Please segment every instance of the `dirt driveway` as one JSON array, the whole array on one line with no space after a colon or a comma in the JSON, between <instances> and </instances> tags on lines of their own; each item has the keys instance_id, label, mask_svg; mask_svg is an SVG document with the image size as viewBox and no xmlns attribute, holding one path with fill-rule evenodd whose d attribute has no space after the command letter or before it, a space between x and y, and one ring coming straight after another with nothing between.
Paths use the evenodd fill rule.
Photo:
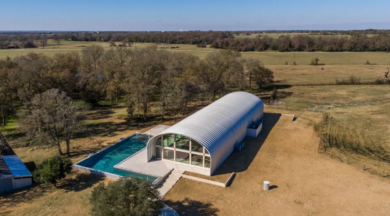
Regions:
<instances>
[{"instance_id":1,"label":"dirt driveway","mask_svg":"<svg viewBox=\"0 0 390 216\"><path fill-rule=\"evenodd\" d=\"M388 179L373 175L323 155L317 154L318 139L308 121L298 117L297 121L291 121L291 117L266 112L265 117L264 129L257 139L247 138L244 150L239 153L233 153L212 178L218 179L227 176L232 172L238 173L229 188L223 188L202 183L187 179L181 179L164 198L165 202L183 215L319 215L390 215L390 183ZM262 190L262 183L265 179L270 181L272 190L266 192Z\"/></svg>"}]
</instances>

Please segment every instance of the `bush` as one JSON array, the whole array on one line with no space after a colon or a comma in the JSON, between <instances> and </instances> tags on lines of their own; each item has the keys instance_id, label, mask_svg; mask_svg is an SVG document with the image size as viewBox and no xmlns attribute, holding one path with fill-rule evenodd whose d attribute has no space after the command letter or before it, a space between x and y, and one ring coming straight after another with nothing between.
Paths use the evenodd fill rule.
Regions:
<instances>
[{"instance_id":1,"label":"bush","mask_svg":"<svg viewBox=\"0 0 390 216\"><path fill-rule=\"evenodd\" d=\"M43 161L42 164L38 165L37 169L33 174L35 182L36 181L40 183L48 184L52 184L56 187L57 180L61 180L61 179L65 178L66 174L71 172L72 168L72 163L70 159L65 159L60 156L55 156L50 158Z\"/></svg>"},{"instance_id":2,"label":"bush","mask_svg":"<svg viewBox=\"0 0 390 216\"><path fill-rule=\"evenodd\" d=\"M318 57L315 57L317 58L312 59L310 65L319 65L319 61L320 61Z\"/></svg>"},{"instance_id":3,"label":"bush","mask_svg":"<svg viewBox=\"0 0 390 216\"><path fill-rule=\"evenodd\" d=\"M99 184L93 191L90 200L92 206L92 210L91 214L94 216L104 216L108 215L117 216L127 215L150 216L158 215L163 207L162 201L157 190L153 188L150 182L135 178L122 178L117 181L108 184L106 188L104 183Z\"/></svg>"},{"instance_id":4,"label":"bush","mask_svg":"<svg viewBox=\"0 0 390 216\"><path fill-rule=\"evenodd\" d=\"M340 80L336 79L336 84L339 85L349 85L358 84L362 83L360 81L360 77L350 76L349 79L344 79Z\"/></svg>"}]
</instances>

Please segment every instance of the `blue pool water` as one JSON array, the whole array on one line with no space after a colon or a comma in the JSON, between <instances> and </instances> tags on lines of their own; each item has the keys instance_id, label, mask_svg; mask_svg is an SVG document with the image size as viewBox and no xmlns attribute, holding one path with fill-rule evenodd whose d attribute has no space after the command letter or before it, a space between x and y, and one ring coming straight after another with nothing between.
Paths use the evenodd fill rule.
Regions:
<instances>
[{"instance_id":1,"label":"blue pool water","mask_svg":"<svg viewBox=\"0 0 390 216\"><path fill-rule=\"evenodd\" d=\"M136 173L128 172L115 169L114 170L114 166L127 158L137 152L146 147L149 137L144 134L137 134L119 142L108 148L78 163L78 165L88 167L97 170L114 174L122 176L126 176L135 177L148 180L149 181L154 181L157 177L148 176Z\"/></svg>"}]
</instances>

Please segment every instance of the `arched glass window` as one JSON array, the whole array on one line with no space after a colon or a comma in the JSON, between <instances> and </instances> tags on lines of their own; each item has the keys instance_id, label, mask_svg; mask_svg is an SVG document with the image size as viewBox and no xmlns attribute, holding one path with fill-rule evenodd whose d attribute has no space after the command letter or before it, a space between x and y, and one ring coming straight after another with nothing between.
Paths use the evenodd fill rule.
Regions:
<instances>
[{"instance_id":1,"label":"arched glass window","mask_svg":"<svg viewBox=\"0 0 390 216\"><path fill-rule=\"evenodd\" d=\"M196 152L203 153L203 146L199 144L199 143L194 140L191 140L191 146L192 144L191 149L192 152Z\"/></svg>"},{"instance_id":2,"label":"arched glass window","mask_svg":"<svg viewBox=\"0 0 390 216\"><path fill-rule=\"evenodd\" d=\"M176 137L176 148L178 149L189 150L190 143L190 139L188 137L180 135L177 134Z\"/></svg>"}]
</instances>

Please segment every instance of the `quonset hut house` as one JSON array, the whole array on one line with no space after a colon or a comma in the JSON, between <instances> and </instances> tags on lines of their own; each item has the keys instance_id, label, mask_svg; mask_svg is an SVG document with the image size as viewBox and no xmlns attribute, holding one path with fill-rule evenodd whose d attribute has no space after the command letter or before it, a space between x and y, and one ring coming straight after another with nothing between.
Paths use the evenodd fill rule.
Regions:
<instances>
[{"instance_id":1,"label":"quonset hut house","mask_svg":"<svg viewBox=\"0 0 390 216\"><path fill-rule=\"evenodd\" d=\"M163 160L166 164L171 163L177 163L183 169L207 175L212 175L235 149L240 149L243 145L243 141L246 136L257 137L262 128L264 103L256 96L246 92L233 92L223 97L150 139L147 145L147 161Z\"/></svg>"}]
</instances>

